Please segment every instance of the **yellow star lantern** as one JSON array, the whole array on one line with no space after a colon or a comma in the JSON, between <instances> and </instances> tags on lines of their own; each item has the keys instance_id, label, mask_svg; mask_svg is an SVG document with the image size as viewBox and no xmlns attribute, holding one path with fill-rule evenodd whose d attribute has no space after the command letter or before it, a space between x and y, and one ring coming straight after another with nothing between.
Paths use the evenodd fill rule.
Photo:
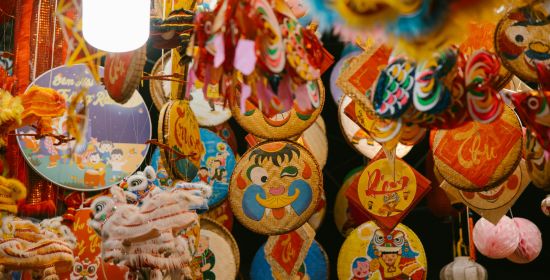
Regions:
<instances>
[{"instance_id":1,"label":"yellow star lantern","mask_svg":"<svg viewBox=\"0 0 550 280\"><path fill-rule=\"evenodd\" d=\"M82 35L82 12L81 5L79 0L59 0L58 7L56 13L64 38L67 43L67 54L66 65L85 64L89 69L96 81L100 81L99 68L101 59L106 53L98 50L88 45L85 41Z\"/></svg>"}]
</instances>

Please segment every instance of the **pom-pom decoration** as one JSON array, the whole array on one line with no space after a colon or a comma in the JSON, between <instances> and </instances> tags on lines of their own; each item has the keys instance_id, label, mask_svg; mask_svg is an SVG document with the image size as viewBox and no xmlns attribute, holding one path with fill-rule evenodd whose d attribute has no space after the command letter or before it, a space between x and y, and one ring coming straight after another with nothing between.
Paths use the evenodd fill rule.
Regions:
<instances>
[{"instance_id":1,"label":"pom-pom decoration","mask_svg":"<svg viewBox=\"0 0 550 280\"><path fill-rule=\"evenodd\" d=\"M475 246L481 254L487 257L497 259L505 258L511 255L516 249L520 241L520 236L519 231L515 222L507 216L503 216L496 226L482 217L475 225L473 231L473 239Z\"/></svg>"},{"instance_id":2,"label":"pom-pom decoration","mask_svg":"<svg viewBox=\"0 0 550 280\"><path fill-rule=\"evenodd\" d=\"M542 249L542 238L541 233L537 226L529 220L522 218L512 218L513 222L516 224L519 234L519 243L516 249L512 254L507 257L507 259L515 263L523 264L528 263L532 261L537 258L540 253Z\"/></svg>"}]
</instances>

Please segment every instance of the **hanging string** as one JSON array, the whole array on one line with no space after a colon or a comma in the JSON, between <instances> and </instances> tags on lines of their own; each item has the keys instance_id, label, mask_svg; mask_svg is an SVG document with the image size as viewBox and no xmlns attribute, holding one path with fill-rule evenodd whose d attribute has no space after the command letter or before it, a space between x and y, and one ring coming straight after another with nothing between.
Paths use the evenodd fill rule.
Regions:
<instances>
[{"instance_id":1,"label":"hanging string","mask_svg":"<svg viewBox=\"0 0 550 280\"><path fill-rule=\"evenodd\" d=\"M513 212L512 213L512 208L509 209L510 216L513 220L514 217Z\"/></svg>"}]
</instances>

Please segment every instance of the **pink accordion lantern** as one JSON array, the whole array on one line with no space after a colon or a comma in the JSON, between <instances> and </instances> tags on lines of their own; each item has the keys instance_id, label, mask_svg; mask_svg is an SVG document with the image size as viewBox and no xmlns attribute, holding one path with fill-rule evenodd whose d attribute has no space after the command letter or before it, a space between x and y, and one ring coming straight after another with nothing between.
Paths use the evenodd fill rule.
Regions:
<instances>
[{"instance_id":1,"label":"pink accordion lantern","mask_svg":"<svg viewBox=\"0 0 550 280\"><path fill-rule=\"evenodd\" d=\"M542 247L542 240L541 233L537 226L529 220L522 218L514 218L513 221L516 225L518 229L520 238L519 239L519 245L513 253L506 258L515 263L523 264L528 263L532 261L537 258L541 251Z\"/></svg>"},{"instance_id":2,"label":"pink accordion lantern","mask_svg":"<svg viewBox=\"0 0 550 280\"><path fill-rule=\"evenodd\" d=\"M518 246L520 239L520 234L515 222L507 216L503 216L497 225L494 225L482 217L475 225L473 231L473 239L475 246L479 252L487 257L497 259L506 258L514 252Z\"/></svg>"}]
</instances>

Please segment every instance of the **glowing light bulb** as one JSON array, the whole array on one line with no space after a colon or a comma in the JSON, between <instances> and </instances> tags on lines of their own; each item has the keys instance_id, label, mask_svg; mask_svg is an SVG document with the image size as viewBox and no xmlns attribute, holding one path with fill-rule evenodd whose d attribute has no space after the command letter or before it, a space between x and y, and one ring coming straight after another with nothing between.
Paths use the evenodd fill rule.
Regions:
<instances>
[{"instance_id":1,"label":"glowing light bulb","mask_svg":"<svg viewBox=\"0 0 550 280\"><path fill-rule=\"evenodd\" d=\"M91 45L98 49L109 52L125 52L137 49L144 45L149 37L150 27L150 0L82 0L82 6L83 20L82 27L84 39Z\"/></svg>"}]
</instances>

